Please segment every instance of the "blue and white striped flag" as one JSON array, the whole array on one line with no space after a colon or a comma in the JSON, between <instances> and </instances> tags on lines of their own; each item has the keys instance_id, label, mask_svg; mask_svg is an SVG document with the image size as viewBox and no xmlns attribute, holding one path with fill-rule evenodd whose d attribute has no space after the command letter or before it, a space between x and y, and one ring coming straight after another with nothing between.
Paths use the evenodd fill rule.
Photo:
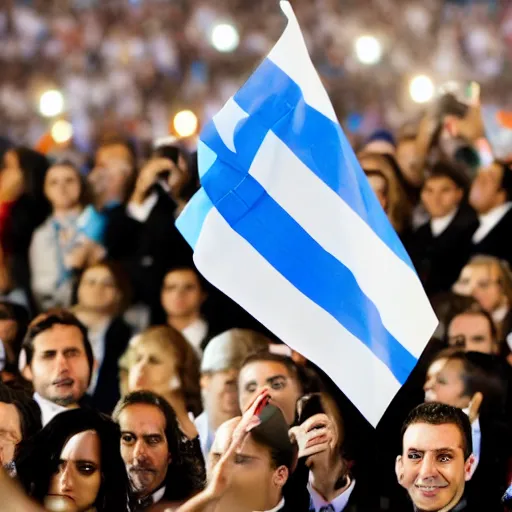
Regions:
<instances>
[{"instance_id":1,"label":"blue and white striped flag","mask_svg":"<svg viewBox=\"0 0 512 512\"><path fill-rule=\"evenodd\" d=\"M281 7L289 21L283 34L268 56L244 85L203 130L198 147L199 168L202 187L189 203L177 221L177 226L194 250L194 260L201 273L213 284L238 303L287 344L321 367L337 384L372 424L376 425L394 396L411 372L438 322L407 254L374 195L338 122L331 103L310 59L297 21L289 2L281 1Z\"/></svg>"}]
</instances>

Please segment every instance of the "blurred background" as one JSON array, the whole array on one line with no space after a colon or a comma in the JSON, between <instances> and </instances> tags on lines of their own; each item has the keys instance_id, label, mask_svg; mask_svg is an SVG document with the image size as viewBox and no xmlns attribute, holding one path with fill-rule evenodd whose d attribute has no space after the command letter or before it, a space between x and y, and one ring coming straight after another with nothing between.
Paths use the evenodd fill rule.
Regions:
<instances>
[{"instance_id":1,"label":"blurred background","mask_svg":"<svg viewBox=\"0 0 512 512\"><path fill-rule=\"evenodd\" d=\"M193 136L237 89L276 41L286 24L277 0L104 0L4 0L0 20L0 119L2 135L44 150L54 143L64 144L72 138L76 148L87 153L105 133L121 131L143 144L165 135ZM512 2L499 0L291 0L300 22L311 56L327 88L339 118L351 137L365 137L379 127L407 129L408 124L414 125L425 106L444 82L476 80L481 84L481 103L504 109L510 107L512 95L510 65L512 49Z\"/></svg>"}]
</instances>

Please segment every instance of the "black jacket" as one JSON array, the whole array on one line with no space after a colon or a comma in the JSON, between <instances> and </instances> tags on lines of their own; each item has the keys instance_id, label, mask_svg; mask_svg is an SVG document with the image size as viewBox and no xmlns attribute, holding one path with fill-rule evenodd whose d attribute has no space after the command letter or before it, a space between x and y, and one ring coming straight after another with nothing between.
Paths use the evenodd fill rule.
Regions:
<instances>
[{"instance_id":1,"label":"black jacket","mask_svg":"<svg viewBox=\"0 0 512 512\"><path fill-rule=\"evenodd\" d=\"M438 293L449 291L457 279L463 267L469 259L471 247L471 238L478 225L477 215L469 206L461 206L454 218L445 230L439 236L435 237L432 232L430 222L423 225L408 239L406 245L414 265L428 295L432 296Z\"/></svg>"},{"instance_id":2,"label":"black jacket","mask_svg":"<svg viewBox=\"0 0 512 512\"><path fill-rule=\"evenodd\" d=\"M471 248L471 255L484 254L494 256L500 259L506 260L512 266L512 209L510 209L495 227L478 243L472 243Z\"/></svg>"}]
</instances>

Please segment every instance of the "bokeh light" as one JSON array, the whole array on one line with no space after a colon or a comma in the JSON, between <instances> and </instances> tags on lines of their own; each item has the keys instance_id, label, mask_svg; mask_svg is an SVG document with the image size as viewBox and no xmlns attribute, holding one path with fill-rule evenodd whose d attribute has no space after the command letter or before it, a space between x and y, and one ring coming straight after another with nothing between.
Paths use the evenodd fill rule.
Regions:
<instances>
[{"instance_id":1,"label":"bokeh light","mask_svg":"<svg viewBox=\"0 0 512 512\"><path fill-rule=\"evenodd\" d=\"M51 131L51 135L54 141L58 144L62 144L67 142L72 139L73 133L73 128L70 122L63 120L58 120L53 124Z\"/></svg>"},{"instance_id":2,"label":"bokeh light","mask_svg":"<svg viewBox=\"0 0 512 512\"><path fill-rule=\"evenodd\" d=\"M41 114L45 117L54 117L60 115L64 110L64 98L61 92L57 90L48 90L41 95L39 103L39 110Z\"/></svg>"},{"instance_id":3,"label":"bokeh light","mask_svg":"<svg viewBox=\"0 0 512 512\"><path fill-rule=\"evenodd\" d=\"M377 63L381 60L382 54L382 48L381 44L378 39L373 36L367 35L358 38L355 43L355 49L358 60L362 63L368 65L373 65Z\"/></svg>"},{"instance_id":4,"label":"bokeh light","mask_svg":"<svg viewBox=\"0 0 512 512\"><path fill-rule=\"evenodd\" d=\"M220 52L227 53L234 51L238 46L240 41L238 30L232 24L226 23L222 23L214 26L211 36L211 43L215 49Z\"/></svg>"},{"instance_id":5,"label":"bokeh light","mask_svg":"<svg viewBox=\"0 0 512 512\"><path fill-rule=\"evenodd\" d=\"M174 130L179 137L189 137L193 135L197 132L198 126L198 119L196 115L190 110L184 110L177 113L174 118L173 121Z\"/></svg>"},{"instance_id":6,"label":"bokeh light","mask_svg":"<svg viewBox=\"0 0 512 512\"><path fill-rule=\"evenodd\" d=\"M411 80L409 86L409 90L412 100L417 103L425 103L429 101L433 98L435 90L434 84L431 78L425 75L418 75Z\"/></svg>"}]
</instances>

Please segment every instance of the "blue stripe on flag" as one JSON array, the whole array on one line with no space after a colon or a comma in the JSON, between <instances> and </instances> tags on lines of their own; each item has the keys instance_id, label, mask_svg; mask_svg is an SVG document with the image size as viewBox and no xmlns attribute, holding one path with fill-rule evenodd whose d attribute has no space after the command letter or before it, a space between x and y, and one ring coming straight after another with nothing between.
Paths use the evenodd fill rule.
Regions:
<instances>
[{"instance_id":1,"label":"blue stripe on flag","mask_svg":"<svg viewBox=\"0 0 512 512\"><path fill-rule=\"evenodd\" d=\"M203 180L203 185L218 211L233 229L248 242L279 272L294 286L311 300L330 314L343 326L366 345L390 370L398 381L403 384L414 367L417 361L383 326L378 310L372 302L360 289L351 271L323 248L283 209L270 197L262 186L250 175L243 176L241 171L217 159Z\"/></svg>"},{"instance_id":2,"label":"blue stripe on flag","mask_svg":"<svg viewBox=\"0 0 512 512\"><path fill-rule=\"evenodd\" d=\"M391 250L411 268L414 269L411 261L394 230L390 229L389 222L381 208L339 124L332 121L305 103L301 90L295 82L270 60L266 59L258 68L234 97L237 104L251 116L239 122L235 135L236 155L226 148L222 142L218 145L211 142L211 129L216 130L213 124L206 127L200 138L223 160L227 160L242 171L248 172L253 157L268 131L272 130L310 170L340 197L362 218Z\"/></svg>"},{"instance_id":3,"label":"blue stripe on flag","mask_svg":"<svg viewBox=\"0 0 512 512\"><path fill-rule=\"evenodd\" d=\"M176 221L176 225L189 245L195 250L196 245L205 219L213 205L205 190L202 187L192 198Z\"/></svg>"}]
</instances>

